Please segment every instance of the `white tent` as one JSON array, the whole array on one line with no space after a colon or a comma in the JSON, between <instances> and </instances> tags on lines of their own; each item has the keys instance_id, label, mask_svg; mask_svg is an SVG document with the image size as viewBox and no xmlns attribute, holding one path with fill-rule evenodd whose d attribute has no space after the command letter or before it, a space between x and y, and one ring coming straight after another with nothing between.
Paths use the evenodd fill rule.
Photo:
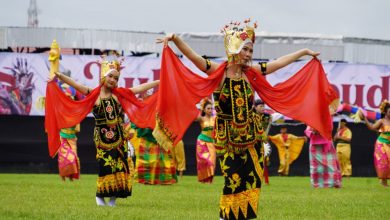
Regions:
<instances>
[{"instance_id":1,"label":"white tent","mask_svg":"<svg viewBox=\"0 0 390 220\"><path fill-rule=\"evenodd\" d=\"M38 28L16 27L0 27L0 49L20 47L49 47L53 39L57 40L62 48L113 50L123 51L126 56L130 51L137 52L157 53L161 52L161 45L155 44L155 39L164 36L164 33L158 33L127 31L103 30L78 29L62 28ZM320 59L357 63L390 64L390 41L386 40L382 40L323 35L317 34L297 34L275 33L258 32L256 35L254 58L259 59L274 59L283 55L302 48L309 48L321 52ZM216 33L181 33L180 36L196 50L199 54L214 57L225 57L222 34Z\"/></svg>"}]
</instances>

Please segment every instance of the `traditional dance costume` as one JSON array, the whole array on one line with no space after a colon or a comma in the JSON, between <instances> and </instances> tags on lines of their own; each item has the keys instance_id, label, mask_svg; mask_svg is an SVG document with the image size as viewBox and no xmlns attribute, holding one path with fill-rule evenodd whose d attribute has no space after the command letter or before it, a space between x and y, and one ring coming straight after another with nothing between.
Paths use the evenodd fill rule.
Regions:
<instances>
[{"instance_id":1,"label":"traditional dance costume","mask_svg":"<svg viewBox=\"0 0 390 220\"><path fill-rule=\"evenodd\" d=\"M337 97L337 95L327 80L323 69L318 59L313 59L290 79L273 87L266 80L258 71L250 67L246 69L244 73L250 84L242 78L235 79L225 78L222 89L213 95L218 102L214 104L217 112L216 124L214 128L215 140L215 145L225 180L223 191L220 202L220 217L226 219L242 219L255 218L257 214L257 207L261 184L260 179L262 173L259 161L259 155L260 147L256 147L255 143L260 140L262 127L260 122L256 122L251 109L253 101L253 89L257 92L263 101L273 109L291 118L302 121L314 127L331 140L332 124L330 119L329 106ZM207 97L217 89L224 77L228 63L224 62L206 78L199 76L183 65L168 45L164 50L162 58L159 92L159 102L157 106L157 122L153 135L163 147L171 147L183 138L184 133L189 126L197 117L199 113L196 105L203 97ZM244 41L237 40L240 44ZM174 103L168 100L176 100Z\"/></svg>"},{"instance_id":2,"label":"traditional dance costume","mask_svg":"<svg viewBox=\"0 0 390 220\"><path fill-rule=\"evenodd\" d=\"M390 179L390 126L383 126L379 129L380 134L377 139L375 144L374 157L374 163L378 178L381 179Z\"/></svg>"},{"instance_id":3,"label":"traditional dance costume","mask_svg":"<svg viewBox=\"0 0 390 220\"><path fill-rule=\"evenodd\" d=\"M287 134L278 134L273 136L269 136L269 140L273 143L274 143L278 150L279 160L280 163L278 171L279 175L283 175L286 176L289 174L289 170L290 166L299 156L301 152L302 148L304 144L304 138L295 136L296 135L289 134L285 133Z\"/></svg>"},{"instance_id":4,"label":"traditional dance costume","mask_svg":"<svg viewBox=\"0 0 390 220\"><path fill-rule=\"evenodd\" d=\"M217 114L216 118L215 137L215 145L223 176L225 180L225 183L220 201L220 214L221 218L232 219L245 219L256 218L257 208L261 185L262 169L259 162L261 141L263 130L261 124L252 109L254 94L249 84L243 78L235 79L225 78L223 85L221 90L214 93L215 107Z\"/></svg>"},{"instance_id":5,"label":"traditional dance costume","mask_svg":"<svg viewBox=\"0 0 390 220\"><path fill-rule=\"evenodd\" d=\"M196 149L197 169L198 181L205 183L211 183L213 179L215 171L216 159L216 151L214 146L214 142L212 134L214 126L215 121L215 117L211 117L208 119L206 118L202 120L200 124L202 130L197 139Z\"/></svg>"},{"instance_id":6,"label":"traditional dance costume","mask_svg":"<svg viewBox=\"0 0 390 220\"><path fill-rule=\"evenodd\" d=\"M140 102L130 89L120 88L114 88L111 90L113 95L107 98L100 98L99 97L103 84L89 92L89 93L84 99L77 101L69 99L52 80L47 85L46 91L45 114L45 129L48 134L48 141L49 153L52 157L57 153L61 143L59 134L61 129L72 127L79 123L92 111L95 118L94 140L97 151L96 158L99 165L99 176L97 182L97 189L96 196L98 205L106 205L101 197L111 197L109 205L115 205L115 198L119 197L124 198L131 195L132 185L131 180L132 174L130 173L132 168L129 164L127 141L124 136L123 121L123 110L125 111L130 120L140 127L148 127L153 128L156 120L150 115L156 115L156 96L150 98L146 101ZM105 73L114 68L119 72L120 68L119 62L109 61L104 61L101 65L101 72ZM99 102L95 105L98 98Z\"/></svg>"},{"instance_id":7,"label":"traditional dance costume","mask_svg":"<svg viewBox=\"0 0 390 220\"><path fill-rule=\"evenodd\" d=\"M330 187L341 188L341 174L338 160L337 159L336 152L334 147L332 141L329 140L323 137L319 134L308 127L305 131L305 133L310 139L309 155L310 165L310 171L311 183L313 187L318 188L332 188Z\"/></svg>"},{"instance_id":8,"label":"traditional dance costume","mask_svg":"<svg viewBox=\"0 0 390 220\"><path fill-rule=\"evenodd\" d=\"M177 171L182 175L183 173L186 169L186 162L184 146L184 142L181 140L175 145L171 151L172 153L172 158L174 162L174 166L175 166Z\"/></svg>"},{"instance_id":9,"label":"traditional dance costume","mask_svg":"<svg viewBox=\"0 0 390 220\"><path fill-rule=\"evenodd\" d=\"M347 141L339 139L337 141L336 147L337 153L337 157L340 164L341 172L342 176L351 176L352 174L352 167L350 158L351 154L351 148L350 141ZM337 135L341 137L351 139L352 137L352 133L350 129L346 127L337 131Z\"/></svg>"},{"instance_id":10,"label":"traditional dance costume","mask_svg":"<svg viewBox=\"0 0 390 220\"><path fill-rule=\"evenodd\" d=\"M71 180L75 179L79 179L80 173L80 165L79 158L77 154L77 138L76 134L79 130L80 126L76 124L76 126L61 129L60 134L61 144L59 149L57 153L58 159L59 174L63 179L68 178ZM67 96L73 100L77 98L80 99L80 95L76 91L75 89L63 83L59 82L58 83L59 86L66 96Z\"/></svg>"},{"instance_id":11,"label":"traditional dance costume","mask_svg":"<svg viewBox=\"0 0 390 220\"><path fill-rule=\"evenodd\" d=\"M135 149L136 161L135 172L135 181L144 184L149 184L153 185L158 184L172 184L177 182L177 179L175 165L172 156L171 152L166 150L159 146L152 134L152 130L147 128L137 128L133 123L131 128L135 129L135 133L131 141Z\"/></svg>"},{"instance_id":12,"label":"traditional dance costume","mask_svg":"<svg viewBox=\"0 0 390 220\"><path fill-rule=\"evenodd\" d=\"M97 181L97 190L96 197L114 197L125 198L131 195L132 184L131 181L130 170L127 158L128 156L127 152L128 150L124 136L123 127L123 114L120 104L112 97L104 99L100 97L100 104L93 107L93 114L95 118L94 140L97 151L96 158L99 165L99 171L98 173L99 177Z\"/></svg>"}]
</instances>

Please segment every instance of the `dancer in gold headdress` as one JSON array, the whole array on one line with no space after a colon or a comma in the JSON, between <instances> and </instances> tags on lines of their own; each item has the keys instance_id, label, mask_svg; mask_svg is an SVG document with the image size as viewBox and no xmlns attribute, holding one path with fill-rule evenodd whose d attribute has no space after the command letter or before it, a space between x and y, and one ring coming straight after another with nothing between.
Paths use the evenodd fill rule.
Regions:
<instances>
[{"instance_id":1,"label":"dancer in gold headdress","mask_svg":"<svg viewBox=\"0 0 390 220\"><path fill-rule=\"evenodd\" d=\"M214 93L214 105L217 113L214 131L214 141L225 182L220 202L220 219L247 219L256 218L258 201L260 192L262 171L259 163L260 147L256 144L261 142L263 130L260 122L256 122L252 108L254 97L253 88L259 94L266 104L287 116L305 121L318 127L330 138L331 134L331 125L327 123L322 124L323 119L313 111L311 118L299 113L304 108L318 104L328 106L334 97L327 98L325 104L313 97L310 102L305 98L308 91L312 92L317 82L324 83L320 90L332 89L327 83L324 72L319 69L312 70L304 69L298 75L274 88L266 82L263 75L269 74L281 68L306 55L315 56L320 54L309 49L303 49L267 63L253 64L252 59L256 25L252 26L247 19L242 27L238 22L225 26L223 30L225 50L229 60L222 64L218 64L202 57L194 52L177 34L170 34L163 38L156 41L167 45L169 41L174 42L178 49L201 70L208 74L208 78L204 79L194 76L176 60L169 48L164 49L160 89L162 93L168 94L183 101L179 107L181 111L189 109L189 114L180 117L180 124L174 122L177 118L171 117L170 113L162 108L158 110L159 127L154 132L156 138L163 142L176 141L181 138L183 128L187 128L187 123L194 117L190 103L199 102L199 97L206 97L208 93L216 89ZM317 90L315 97L323 97L327 94L335 94ZM315 59L306 68L310 69L313 65L319 67ZM302 77L320 77L315 79L305 79L309 83L304 83ZM160 104L161 108L172 104L167 102ZM164 77L168 77L168 71L171 79L166 81ZM326 109L323 116L329 115Z\"/></svg>"},{"instance_id":2,"label":"dancer in gold headdress","mask_svg":"<svg viewBox=\"0 0 390 220\"><path fill-rule=\"evenodd\" d=\"M95 118L94 140L97 152L96 157L99 166L97 185L96 199L97 205L102 206L106 205L115 206L116 198L125 198L131 195L132 186L131 179L130 170L127 158L127 141L124 137L123 120L124 109L132 120L139 122L142 121L134 118L135 116L129 115L129 106L132 105L142 107L142 103L140 103L134 95L134 93L141 93L158 85L159 81L143 84L129 89L117 88L120 74L121 62L115 57L105 57L101 64L101 82L98 88L93 89L79 83L62 73L55 71L57 79L74 88L87 97L81 101L77 102L66 97L52 81L48 82L46 96L46 103L45 128L48 133L49 147L49 152L51 156L55 155L59 146L59 140L57 131L61 128L72 126L80 122L91 110ZM105 197L111 197L107 205L104 199Z\"/></svg>"}]
</instances>

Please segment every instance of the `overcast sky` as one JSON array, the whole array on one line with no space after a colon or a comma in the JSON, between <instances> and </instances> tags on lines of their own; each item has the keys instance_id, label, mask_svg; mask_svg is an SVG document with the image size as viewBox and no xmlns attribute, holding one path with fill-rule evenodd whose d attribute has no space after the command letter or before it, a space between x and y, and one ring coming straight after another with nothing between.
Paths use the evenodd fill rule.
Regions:
<instances>
[{"instance_id":1,"label":"overcast sky","mask_svg":"<svg viewBox=\"0 0 390 220\"><path fill-rule=\"evenodd\" d=\"M370 38L390 40L390 0L324 0L320 1L312 0L190 0L144 0L140 1L134 0L36 0L40 12L38 16L39 22L39 27L58 27L123 30L157 32L218 32L223 25L233 20L242 20L250 17L261 25L258 31L292 33L310 33L330 35L342 35L352 37ZM0 0L0 26L27 26L27 11L30 0Z\"/></svg>"}]
</instances>

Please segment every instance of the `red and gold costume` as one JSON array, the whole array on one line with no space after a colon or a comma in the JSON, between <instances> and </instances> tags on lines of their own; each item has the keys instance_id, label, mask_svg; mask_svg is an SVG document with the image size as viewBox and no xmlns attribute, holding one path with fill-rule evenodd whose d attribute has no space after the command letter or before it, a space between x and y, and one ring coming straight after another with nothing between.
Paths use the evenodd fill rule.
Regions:
<instances>
[{"instance_id":1,"label":"red and gold costume","mask_svg":"<svg viewBox=\"0 0 390 220\"><path fill-rule=\"evenodd\" d=\"M83 100L77 101L68 98L59 88L53 79L47 84L45 108L45 127L48 134L48 140L50 156L54 156L57 152L60 146L60 129L72 127L79 123L92 111L95 118L94 140L97 152L96 157L99 167L96 196L101 198L104 197L115 197L124 198L131 195L132 185L131 179L132 179L131 167L128 158L126 140L123 127L123 111L125 111L131 120L140 126L153 128L155 120L150 114L155 115L155 98L147 99L152 101L150 105L147 101L143 102L139 101L129 89L120 88L116 88L112 90L113 95L106 98L99 97L102 84L90 92ZM102 63L102 73L106 74L110 69L115 68L119 73L120 67L117 61L116 63L106 61ZM98 98L99 102L95 104Z\"/></svg>"},{"instance_id":2,"label":"red and gold costume","mask_svg":"<svg viewBox=\"0 0 390 220\"><path fill-rule=\"evenodd\" d=\"M249 80L225 78L222 89L214 94L215 107L217 112L216 122L214 130L214 137L215 145L225 180L225 184L220 201L220 217L226 219L242 219L255 218L257 214L257 207L260 191L262 171L259 162L259 148L254 143L261 143L262 129L261 123L257 122L251 109L255 90L266 104L275 110L287 116L304 122L314 127L327 138L331 140L332 125L328 106L338 97L326 78L325 74L320 62L316 59L312 59L299 71L293 77L286 81L278 84L274 87L269 84L261 73L250 67L245 70L245 74ZM163 52L160 76L160 85L158 94L157 115L156 127L153 134L162 146L168 147L182 139L185 131L198 114L196 105L203 97L207 97L217 88L224 77L228 62L223 63L206 78L201 77L184 66L169 47L165 47ZM232 45L228 42L241 44L249 39L253 42L254 32L250 28L235 32L225 33L225 49L227 44L233 47L229 48L228 58L230 62L239 62L234 51L239 50L241 46ZM174 104L169 100L175 100Z\"/></svg>"},{"instance_id":3,"label":"red and gold costume","mask_svg":"<svg viewBox=\"0 0 390 220\"><path fill-rule=\"evenodd\" d=\"M326 137L331 140L332 126L328 106L337 96L327 80L320 62L316 59L311 59L295 76L284 82L278 84L274 87L269 84L261 73L250 67L246 69L245 73L249 82L242 79L237 80L226 78L222 90L214 96L219 103L220 108L217 112L215 131L215 142L225 179L225 184L220 202L220 217L228 219L256 218L261 181L260 183L261 169L258 159L258 153L255 144L261 135L262 128L259 124L254 122L254 114L251 109L254 89L265 103L276 111L296 120L300 120L313 127ZM118 88L113 90L119 101L132 122L141 128L146 127L154 128L153 135L162 147L170 148L178 143L191 123L195 120L199 113L196 105L202 98L210 95L219 85L223 78L228 62L223 63L212 73L206 78L200 76L185 67L169 47L164 47L161 66L159 91L144 102L139 102L130 90ZM56 89L49 84L47 91L46 114L45 126L48 133L50 153L55 152L59 145L58 132L60 128L73 126L78 123L90 112L100 92L100 86L96 89L82 101L74 105L58 96ZM232 33L231 42L238 37L242 39L241 44L249 38L253 43L254 37L254 32ZM240 169L235 173L233 166ZM58 117L58 111L64 113Z\"/></svg>"}]
</instances>

